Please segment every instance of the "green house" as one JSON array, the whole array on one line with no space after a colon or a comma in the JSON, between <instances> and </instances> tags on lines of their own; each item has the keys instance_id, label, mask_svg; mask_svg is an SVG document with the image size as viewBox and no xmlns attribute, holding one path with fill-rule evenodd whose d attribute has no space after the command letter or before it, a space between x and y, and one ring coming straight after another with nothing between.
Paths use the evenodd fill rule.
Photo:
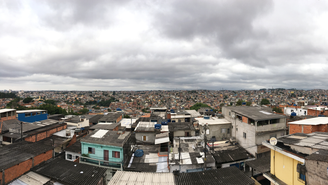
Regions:
<instances>
[{"instance_id":1,"label":"green house","mask_svg":"<svg viewBox=\"0 0 328 185\"><path fill-rule=\"evenodd\" d=\"M112 131L100 129L97 129L85 137L81 139L81 155L80 163L87 163L93 165L110 168L116 170L122 170L127 165L130 158L132 154L131 149L131 145L134 144L131 137L131 133L128 132L124 133L119 133L116 131Z\"/></svg>"}]
</instances>

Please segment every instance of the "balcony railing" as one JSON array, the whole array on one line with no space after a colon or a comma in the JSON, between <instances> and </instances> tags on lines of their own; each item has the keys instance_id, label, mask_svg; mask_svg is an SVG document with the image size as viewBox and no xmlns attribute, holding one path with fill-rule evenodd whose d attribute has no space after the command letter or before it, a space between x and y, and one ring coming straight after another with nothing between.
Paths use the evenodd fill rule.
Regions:
<instances>
[{"instance_id":1,"label":"balcony railing","mask_svg":"<svg viewBox=\"0 0 328 185\"><path fill-rule=\"evenodd\" d=\"M80 159L80 163L82 163L96 166L112 169L118 170L122 171L123 169L122 163L118 162L109 161L97 159L87 157L83 156L81 156Z\"/></svg>"},{"instance_id":2,"label":"balcony railing","mask_svg":"<svg viewBox=\"0 0 328 185\"><path fill-rule=\"evenodd\" d=\"M257 132L259 132L272 131L277 130L286 129L286 123L281 122L281 123L270 124L266 125L257 126L256 129Z\"/></svg>"}]
</instances>

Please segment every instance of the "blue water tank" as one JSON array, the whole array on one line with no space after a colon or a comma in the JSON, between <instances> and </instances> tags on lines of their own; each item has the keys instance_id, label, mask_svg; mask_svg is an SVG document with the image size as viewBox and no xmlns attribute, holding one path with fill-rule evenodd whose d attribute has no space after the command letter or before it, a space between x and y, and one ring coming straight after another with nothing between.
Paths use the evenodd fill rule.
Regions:
<instances>
[{"instance_id":1,"label":"blue water tank","mask_svg":"<svg viewBox=\"0 0 328 185\"><path fill-rule=\"evenodd\" d=\"M292 116L296 116L296 112L292 112L291 115Z\"/></svg>"},{"instance_id":2,"label":"blue water tank","mask_svg":"<svg viewBox=\"0 0 328 185\"><path fill-rule=\"evenodd\" d=\"M210 119L210 117L208 116L204 116L204 119Z\"/></svg>"},{"instance_id":3,"label":"blue water tank","mask_svg":"<svg viewBox=\"0 0 328 185\"><path fill-rule=\"evenodd\" d=\"M171 122L171 119L166 120L169 122Z\"/></svg>"},{"instance_id":4,"label":"blue water tank","mask_svg":"<svg viewBox=\"0 0 328 185\"><path fill-rule=\"evenodd\" d=\"M155 124L155 129L161 129L161 124Z\"/></svg>"},{"instance_id":5,"label":"blue water tank","mask_svg":"<svg viewBox=\"0 0 328 185\"><path fill-rule=\"evenodd\" d=\"M122 111L122 109L121 108L117 108L116 111Z\"/></svg>"},{"instance_id":6,"label":"blue water tank","mask_svg":"<svg viewBox=\"0 0 328 185\"><path fill-rule=\"evenodd\" d=\"M172 108L170 111L171 113L175 113L175 112Z\"/></svg>"},{"instance_id":7,"label":"blue water tank","mask_svg":"<svg viewBox=\"0 0 328 185\"><path fill-rule=\"evenodd\" d=\"M135 151L134 156L137 157L142 157L144 154L143 150L139 149Z\"/></svg>"}]
</instances>

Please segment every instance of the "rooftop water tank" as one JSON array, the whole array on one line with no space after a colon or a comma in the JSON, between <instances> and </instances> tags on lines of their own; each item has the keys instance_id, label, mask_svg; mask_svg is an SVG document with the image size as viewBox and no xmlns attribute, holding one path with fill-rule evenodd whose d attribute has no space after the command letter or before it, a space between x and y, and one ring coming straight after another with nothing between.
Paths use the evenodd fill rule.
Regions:
<instances>
[{"instance_id":1,"label":"rooftop water tank","mask_svg":"<svg viewBox=\"0 0 328 185\"><path fill-rule=\"evenodd\" d=\"M161 129L161 124L155 124L155 129Z\"/></svg>"},{"instance_id":2,"label":"rooftop water tank","mask_svg":"<svg viewBox=\"0 0 328 185\"><path fill-rule=\"evenodd\" d=\"M296 116L296 112L292 112L291 115L292 116Z\"/></svg>"},{"instance_id":3,"label":"rooftop water tank","mask_svg":"<svg viewBox=\"0 0 328 185\"><path fill-rule=\"evenodd\" d=\"M134 156L137 157L142 157L144 154L143 150L139 149L135 151Z\"/></svg>"}]
</instances>

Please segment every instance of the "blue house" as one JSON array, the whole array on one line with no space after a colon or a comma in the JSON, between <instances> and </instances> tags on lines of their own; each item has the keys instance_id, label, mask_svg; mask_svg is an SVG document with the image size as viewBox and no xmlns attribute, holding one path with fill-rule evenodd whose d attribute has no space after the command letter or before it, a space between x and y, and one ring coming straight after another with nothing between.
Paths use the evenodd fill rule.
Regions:
<instances>
[{"instance_id":1,"label":"blue house","mask_svg":"<svg viewBox=\"0 0 328 185\"><path fill-rule=\"evenodd\" d=\"M23 122L27 122L31 123L48 119L48 114L46 110L38 110L34 109L36 110L26 110L16 111L17 117L18 120Z\"/></svg>"},{"instance_id":2,"label":"blue house","mask_svg":"<svg viewBox=\"0 0 328 185\"><path fill-rule=\"evenodd\" d=\"M123 170L128 164L130 158L132 154L131 149L131 145L135 143L129 132L124 133L120 133L116 131L112 131L100 129L97 129L85 137L81 139L81 158L80 163L87 163L91 165L95 165L107 168L114 170Z\"/></svg>"}]
</instances>

